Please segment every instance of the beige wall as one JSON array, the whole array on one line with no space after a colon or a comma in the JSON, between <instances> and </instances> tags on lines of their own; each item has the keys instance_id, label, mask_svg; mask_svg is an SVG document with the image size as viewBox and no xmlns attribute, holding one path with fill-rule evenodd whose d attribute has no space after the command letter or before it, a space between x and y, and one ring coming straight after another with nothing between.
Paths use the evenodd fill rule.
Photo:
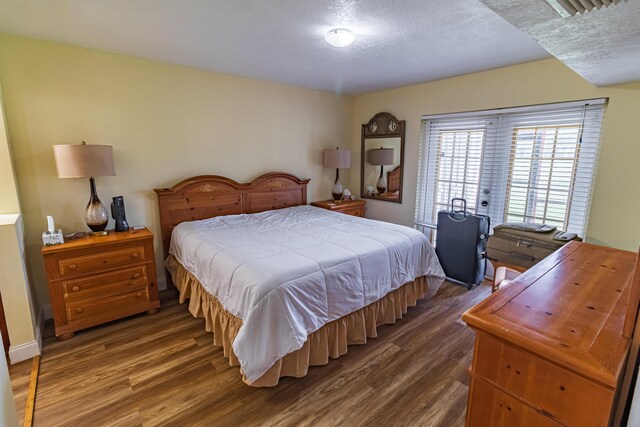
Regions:
<instances>
[{"instance_id":1,"label":"beige wall","mask_svg":"<svg viewBox=\"0 0 640 427\"><path fill-rule=\"evenodd\" d=\"M11 346L10 351L12 359L18 361L34 352L39 350L39 345L33 346L36 336L36 322L38 310L37 300L33 297L34 293L27 271L23 222L20 216L20 206L9 143L5 126L5 117L2 99L2 93L0 89L0 293L3 297L4 307ZM24 344L30 344L31 351L24 349ZM21 346L23 349L16 352Z\"/></svg>"},{"instance_id":2,"label":"beige wall","mask_svg":"<svg viewBox=\"0 0 640 427\"><path fill-rule=\"evenodd\" d=\"M40 253L42 232L46 227L46 215L52 215L65 233L87 229L82 216L89 197L88 179L57 179L51 146L55 144L86 143L113 145L117 176L96 178L99 197L107 205L113 196L124 195L129 225L146 224L156 235L156 252L159 270L162 275L157 202L153 188L169 186L187 177L202 174L220 174L244 183L265 172L280 170L310 179L309 201L328 198L335 173L322 167L322 149L350 145L353 99L334 94L157 63L118 55L0 34L0 84L3 88L7 122L24 216L29 256L39 299L45 305L49 300Z\"/></svg>"},{"instance_id":3,"label":"beige wall","mask_svg":"<svg viewBox=\"0 0 640 427\"><path fill-rule=\"evenodd\" d=\"M2 93L0 89L0 214L11 214L19 212L20 208L12 161L11 150L7 137L6 124L5 117L3 113L2 98Z\"/></svg>"},{"instance_id":4,"label":"beige wall","mask_svg":"<svg viewBox=\"0 0 640 427\"><path fill-rule=\"evenodd\" d=\"M80 142L114 145L117 176L97 178L98 193L106 205L114 195L124 195L129 224L147 224L159 238L157 205L153 188L168 186L191 175L215 173L245 182L266 171L281 170L311 178L309 200L327 199L334 173L322 167L322 148L350 145L354 153L349 182L359 183L360 124L368 121L376 112L387 111L407 121L403 204L398 204L369 200L367 216L412 226L415 206L415 192L421 115L435 114L602 97L611 98L605 117L600 161L587 236L591 242L635 250L640 240L640 230L632 213L640 211L638 159L640 150L636 135L640 135L640 83L608 88L595 88L554 59L546 60L350 98L317 91L157 63L134 58L0 34L0 84L3 88L7 122L25 222L29 256L39 299L46 305L48 298L40 251L45 215L53 215L64 232L84 230L83 211L88 198L88 181L80 179L57 179L51 145ZM156 239L157 258L160 262L160 239Z\"/></svg>"},{"instance_id":5,"label":"beige wall","mask_svg":"<svg viewBox=\"0 0 640 427\"><path fill-rule=\"evenodd\" d=\"M20 215L16 214L1 214L0 219L0 291L2 295L4 308L11 347L32 342L36 339L36 321L37 305L31 295L24 253L24 241L23 230Z\"/></svg>"},{"instance_id":6,"label":"beige wall","mask_svg":"<svg viewBox=\"0 0 640 427\"><path fill-rule=\"evenodd\" d=\"M365 95L355 97L352 148L356 160L360 149L360 123L367 123L375 113L386 111L406 121L406 142L403 203L401 205L373 200L368 201L367 216L378 219L409 225L413 225L420 135L421 115L479 110L605 97L611 98L604 119L601 152L586 239L591 242L636 251L640 242L640 231L637 214L640 210L640 103L640 82L615 87L595 88L556 59L539 61ZM359 162L354 162L351 172L351 182L359 182Z\"/></svg>"}]
</instances>

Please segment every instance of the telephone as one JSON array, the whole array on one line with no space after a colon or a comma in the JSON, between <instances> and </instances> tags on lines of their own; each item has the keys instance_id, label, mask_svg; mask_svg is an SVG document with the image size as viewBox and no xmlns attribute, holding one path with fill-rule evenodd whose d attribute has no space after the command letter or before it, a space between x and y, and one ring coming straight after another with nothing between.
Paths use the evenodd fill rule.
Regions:
<instances>
[{"instance_id":1,"label":"telephone","mask_svg":"<svg viewBox=\"0 0 640 427\"><path fill-rule=\"evenodd\" d=\"M115 231L120 232L129 231L129 226L126 219L126 215L125 210L123 196L117 196L113 198L111 205L111 212L112 216L115 221Z\"/></svg>"}]
</instances>

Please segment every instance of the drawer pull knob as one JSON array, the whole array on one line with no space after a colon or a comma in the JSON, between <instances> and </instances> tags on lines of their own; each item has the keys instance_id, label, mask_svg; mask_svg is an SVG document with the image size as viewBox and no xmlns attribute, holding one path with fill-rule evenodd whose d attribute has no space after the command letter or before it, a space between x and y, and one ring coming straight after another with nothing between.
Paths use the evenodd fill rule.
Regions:
<instances>
[{"instance_id":1,"label":"drawer pull knob","mask_svg":"<svg viewBox=\"0 0 640 427\"><path fill-rule=\"evenodd\" d=\"M140 277L140 273L134 273L132 278L135 279L139 278Z\"/></svg>"},{"instance_id":2,"label":"drawer pull knob","mask_svg":"<svg viewBox=\"0 0 640 427\"><path fill-rule=\"evenodd\" d=\"M77 313L81 313L83 312L83 308L81 307L77 307L76 309L75 307L75 312Z\"/></svg>"},{"instance_id":3,"label":"drawer pull knob","mask_svg":"<svg viewBox=\"0 0 640 427\"><path fill-rule=\"evenodd\" d=\"M141 298L143 295L143 293L141 292L137 292L135 296L138 298Z\"/></svg>"},{"instance_id":4,"label":"drawer pull knob","mask_svg":"<svg viewBox=\"0 0 640 427\"><path fill-rule=\"evenodd\" d=\"M80 290L80 287L76 285L77 286L73 286L72 289L72 291L76 292Z\"/></svg>"},{"instance_id":5,"label":"drawer pull knob","mask_svg":"<svg viewBox=\"0 0 640 427\"><path fill-rule=\"evenodd\" d=\"M68 267L70 270L75 270L77 267L77 265L75 264L69 264Z\"/></svg>"},{"instance_id":6,"label":"drawer pull knob","mask_svg":"<svg viewBox=\"0 0 640 427\"><path fill-rule=\"evenodd\" d=\"M138 258L139 254L136 252L135 252L131 254L131 258Z\"/></svg>"}]
</instances>

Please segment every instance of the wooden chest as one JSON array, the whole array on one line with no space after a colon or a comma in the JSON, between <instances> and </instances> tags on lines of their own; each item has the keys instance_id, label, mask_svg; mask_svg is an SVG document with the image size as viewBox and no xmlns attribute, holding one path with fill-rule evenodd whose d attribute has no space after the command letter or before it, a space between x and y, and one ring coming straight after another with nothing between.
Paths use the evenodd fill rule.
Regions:
<instances>
[{"instance_id":1,"label":"wooden chest","mask_svg":"<svg viewBox=\"0 0 640 427\"><path fill-rule=\"evenodd\" d=\"M525 272L504 289L497 292L464 314L462 319L477 332L473 360L467 414L467 426L479 427L486 426L606 426L612 423L623 373L630 347L632 326L624 324L628 315L635 319L637 308L637 290L633 278L636 254L589 244L571 242L564 247Z\"/></svg>"},{"instance_id":2,"label":"wooden chest","mask_svg":"<svg viewBox=\"0 0 640 427\"><path fill-rule=\"evenodd\" d=\"M73 337L75 331L131 315L146 311L152 314L158 310L159 304L152 233L148 229L116 233L112 232L107 236L93 237L89 236L60 245L43 247L42 252L44 258L55 325L56 336L60 339L67 339Z\"/></svg>"}]
</instances>

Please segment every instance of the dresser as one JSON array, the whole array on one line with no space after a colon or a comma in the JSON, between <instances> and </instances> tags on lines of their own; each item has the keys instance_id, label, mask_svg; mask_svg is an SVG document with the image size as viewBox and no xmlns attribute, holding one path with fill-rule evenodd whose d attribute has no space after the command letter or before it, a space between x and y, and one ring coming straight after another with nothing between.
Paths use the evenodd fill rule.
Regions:
<instances>
[{"instance_id":1,"label":"dresser","mask_svg":"<svg viewBox=\"0 0 640 427\"><path fill-rule=\"evenodd\" d=\"M525 272L506 287L464 313L462 318L476 333L467 411L467 426L477 427L520 426L609 426L613 421L638 307L638 289L637 254L579 242L571 242Z\"/></svg>"},{"instance_id":2,"label":"dresser","mask_svg":"<svg viewBox=\"0 0 640 427\"><path fill-rule=\"evenodd\" d=\"M349 215L364 217L366 201L362 200L348 200L337 202L330 200L326 200L324 201L319 201L311 203L311 205L317 207L342 213Z\"/></svg>"},{"instance_id":3,"label":"dresser","mask_svg":"<svg viewBox=\"0 0 640 427\"><path fill-rule=\"evenodd\" d=\"M59 245L42 247L55 326L55 333L59 340L69 339L79 330L142 312L155 313L160 306L158 295L153 242L153 234L147 229L115 233L111 232L106 236L88 236Z\"/></svg>"}]
</instances>

